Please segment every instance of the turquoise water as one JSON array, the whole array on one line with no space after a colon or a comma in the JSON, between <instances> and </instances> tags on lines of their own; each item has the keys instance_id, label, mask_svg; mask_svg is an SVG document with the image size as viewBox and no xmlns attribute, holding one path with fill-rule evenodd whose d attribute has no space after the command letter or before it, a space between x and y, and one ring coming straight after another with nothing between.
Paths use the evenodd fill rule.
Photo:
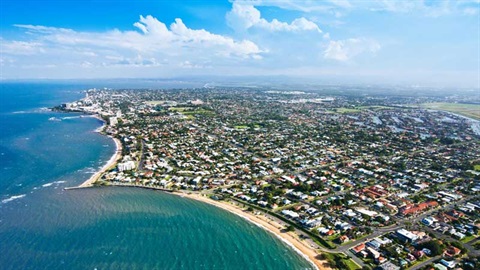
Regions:
<instances>
[{"instance_id":1,"label":"turquoise water","mask_svg":"<svg viewBox=\"0 0 480 270\"><path fill-rule=\"evenodd\" d=\"M76 185L84 181L106 162L114 152L114 143L109 139L92 131L102 125L97 119L80 117L76 114L62 114L47 112L40 109L77 99L83 95L78 89L85 89L86 85L54 84L0 84L0 207L0 269L217 269L304 269L312 267L290 248L270 234L234 215L206 204L157 191L127 188L94 188L64 192L63 187ZM62 121L50 121L50 117L58 117Z\"/></svg>"}]
</instances>

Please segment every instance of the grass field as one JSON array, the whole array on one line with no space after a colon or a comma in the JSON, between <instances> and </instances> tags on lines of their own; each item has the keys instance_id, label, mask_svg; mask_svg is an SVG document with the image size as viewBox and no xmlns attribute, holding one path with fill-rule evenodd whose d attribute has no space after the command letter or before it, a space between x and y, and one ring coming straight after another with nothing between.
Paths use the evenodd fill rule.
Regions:
<instances>
[{"instance_id":1,"label":"grass field","mask_svg":"<svg viewBox=\"0 0 480 270\"><path fill-rule=\"evenodd\" d=\"M360 109L346 108L335 108L334 110L339 113L353 113L362 111Z\"/></svg>"},{"instance_id":2,"label":"grass field","mask_svg":"<svg viewBox=\"0 0 480 270\"><path fill-rule=\"evenodd\" d=\"M214 112L213 111L200 108L192 107L173 107L169 108L170 111L174 111L183 114L186 118L187 120L191 120L195 119L195 115L203 115L210 116L214 115Z\"/></svg>"},{"instance_id":3,"label":"grass field","mask_svg":"<svg viewBox=\"0 0 480 270\"><path fill-rule=\"evenodd\" d=\"M183 107L170 107L169 109L170 111L183 112L191 108Z\"/></svg>"},{"instance_id":4,"label":"grass field","mask_svg":"<svg viewBox=\"0 0 480 270\"><path fill-rule=\"evenodd\" d=\"M341 261L345 264L346 267L343 267L343 269L352 270L359 270L362 268L361 267L357 265L354 261L343 254L325 253L323 255L325 259L331 263Z\"/></svg>"},{"instance_id":5,"label":"grass field","mask_svg":"<svg viewBox=\"0 0 480 270\"><path fill-rule=\"evenodd\" d=\"M476 171L480 171L480 165L474 165L474 170Z\"/></svg>"},{"instance_id":6,"label":"grass field","mask_svg":"<svg viewBox=\"0 0 480 270\"><path fill-rule=\"evenodd\" d=\"M461 240L461 242L466 243L476 238L477 236L475 235L471 235L473 236L467 236Z\"/></svg>"},{"instance_id":7,"label":"grass field","mask_svg":"<svg viewBox=\"0 0 480 270\"><path fill-rule=\"evenodd\" d=\"M147 101L144 103L152 106L159 105L163 105L167 103L171 103L171 101L159 100L155 100L151 101Z\"/></svg>"},{"instance_id":8,"label":"grass field","mask_svg":"<svg viewBox=\"0 0 480 270\"><path fill-rule=\"evenodd\" d=\"M332 112L343 113L341 114L348 113L354 113L359 112L365 110L370 110L374 111L383 110L392 109L391 107L381 106L358 106L360 107L352 108L348 108L340 107L342 108L337 108L331 109L334 111L328 111L329 113Z\"/></svg>"},{"instance_id":9,"label":"grass field","mask_svg":"<svg viewBox=\"0 0 480 270\"><path fill-rule=\"evenodd\" d=\"M214 113L213 111L201 109L194 109L196 110L186 111L181 111L182 114L187 115L213 115Z\"/></svg>"},{"instance_id":10,"label":"grass field","mask_svg":"<svg viewBox=\"0 0 480 270\"><path fill-rule=\"evenodd\" d=\"M358 266L352 259L347 259L349 260L344 260L344 261L347 266L349 270L358 270L362 268Z\"/></svg>"},{"instance_id":11,"label":"grass field","mask_svg":"<svg viewBox=\"0 0 480 270\"><path fill-rule=\"evenodd\" d=\"M363 109L376 111L381 110L385 110L392 109L392 107L382 106L378 106L374 105L376 106L365 106L357 107Z\"/></svg>"},{"instance_id":12,"label":"grass field","mask_svg":"<svg viewBox=\"0 0 480 270\"><path fill-rule=\"evenodd\" d=\"M454 113L472 118L479 120L480 120L480 105L474 104L470 104L450 103L427 103L419 105L421 106L421 107L429 109L448 111Z\"/></svg>"}]
</instances>

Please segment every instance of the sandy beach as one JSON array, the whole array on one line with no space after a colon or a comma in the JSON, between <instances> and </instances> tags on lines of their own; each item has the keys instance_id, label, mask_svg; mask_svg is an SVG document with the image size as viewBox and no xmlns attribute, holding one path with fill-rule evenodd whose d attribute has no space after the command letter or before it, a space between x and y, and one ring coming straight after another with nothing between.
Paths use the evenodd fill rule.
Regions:
<instances>
[{"instance_id":1,"label":"sandy beach","mask_svg":"<svg viewBox=\"0 0 480 270\"><path fill-rule=\"evenodd\" d=\"M333 269L328 266L328 261L318 259L320 253L308 245L305 241L300 239L296 233L282 231L286 227L270 219L262 214L256 215L250 212L245 211L225 201L216 201L198 194L190 193L192 194L182 193L172 193L180 196L189 198L213 205L237 215L258 226L270 232L294 249L298 253L312 264L317 269Z\"/></svg>"},{"instance_id":2,"label":"sandy beach","mask_svg":"<svg viewBox=\"0 0 480 270\"><path fill-rule=\"evenodd\" d=\"M101 169L101 170L97 172L93 175L87 180L80 185L78 186L82 188L87 187L91 187L105 172L114 166L117 162L122 156L122 145L120 141L116 138L111 137L114 141L116 145L116 149L115 153Z\"/></svg>"},{"instance_id":3,"label":"sandy beach","mask_svg":"<svg viewBox=\"0 0 480 270\"><path fill-rule=\"evenodd\" d=\"M102 123L103 121L103 125L96 129L95 128L95 132L101 133L104 130L107 125L107 123L100 115L96 114L92 114L91 117L95 118L101 121Z\"/></svg>"},{"instance_id":4,"label":"sandy beach","mask_svg":"<svg viewBox=\"0 0 480 270\"><path fill-rule=\"evenodd\" d=\"M326 260L321 260L318 258L320 254L304 240L303 240L294 232L287 232L284 230L285 226L263 214L256 215L251 212L248 212L232 204L225 201L216 201L196 193L180 193L174 192L173 194L210 204L237 215L271 233L288 245L308 261L309 261L313 268L320 270L325 269L331 269ZM104 166L87 180L77 187L80 188L91 187L106 171L112 168L122 156L122 143L117 139L112 137L116 145L116 152ZM104 125L95 131L99 132L106 126ZM128 185L124 186L140 187L141 186ZM98 119L103 120L97 116Z\"/></svg>"}]
</instances>

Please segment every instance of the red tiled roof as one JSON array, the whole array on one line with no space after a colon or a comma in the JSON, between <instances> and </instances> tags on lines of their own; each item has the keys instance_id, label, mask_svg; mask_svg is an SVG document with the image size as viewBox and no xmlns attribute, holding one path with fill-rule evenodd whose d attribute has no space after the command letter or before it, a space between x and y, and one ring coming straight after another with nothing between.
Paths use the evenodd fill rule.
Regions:
<instances>
[{"instance_id":1,"label":"red tiled roof","mask_svg":"<svg viewBox=\"0 0 480 270\"><path fill-rule=\"evenodd\" d=\"M353 248L353 250L357 253L363 251L365 248L365 244L363 243Z\"/></svg>"},{"instance_id":2,"label":"red tiled roof","mask_svg":"<svg viewBox=\"0 0 480 270\"><path fill-rule=\"evenodd\" d=\"M407 215L415 213L420 212L428 208L438 206L438 203L435 201L428 201L430 202L425 202L421 203L416 206L408 206L401 210L401 212L403 215Z\"/></svg>"}]
</instances>

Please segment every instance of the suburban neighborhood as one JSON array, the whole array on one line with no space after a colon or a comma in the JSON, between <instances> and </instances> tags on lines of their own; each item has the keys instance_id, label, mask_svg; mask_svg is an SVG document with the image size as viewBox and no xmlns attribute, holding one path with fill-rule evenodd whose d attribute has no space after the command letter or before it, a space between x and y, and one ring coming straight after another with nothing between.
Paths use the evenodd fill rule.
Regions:
<instances>
[{"instance_id":1,"label":"suburban neighborhood","mask_svg":"<svg viewBox=\"0 0 480 270\"><path fill-rule=\"evenodd\" d=\"M82 100L58 106L56 110L96 115L106 123L102 132L121 142L121 158L115 166L105 171L94 184L99 185L138 186L174 192L193 192L241 206L256 214L269 216L285 224L331 263L329 267L343 269L480 269L480 121L460 113L432 108L432 104L459 104L466 100L450 97L369 94L371 95L321 94L315 92L241 88L205 88L199 89L163 90L135 90L89 89Z\"/></svg>"}]
</instances>

